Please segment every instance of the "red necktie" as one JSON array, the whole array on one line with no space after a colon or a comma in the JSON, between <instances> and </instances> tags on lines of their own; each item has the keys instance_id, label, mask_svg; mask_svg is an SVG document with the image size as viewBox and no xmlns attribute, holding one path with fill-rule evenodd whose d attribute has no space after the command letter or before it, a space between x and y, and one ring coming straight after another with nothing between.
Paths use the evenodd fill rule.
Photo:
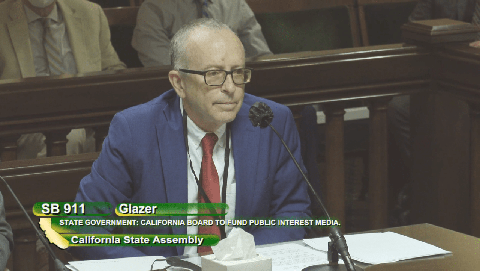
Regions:
<instances>
[{"instance_id":1,"label":"red necktie","mask_svg":"<svg viewBox=\"0 0 480 271\"><path fill-rule=\"evenodd\" d=\"M207 133L204 137L201 142L202 144L203 154L201 166L201 185L209 199L210 199L211 203L220 203L220 194L219 179L218 174L213 161L213 150L218 138L214 133ZM219 227L215 223L211 226L198 226L198 234L212 234L216 235L221 236ZM207 252L212 252L211 247L207 246L198 246L198 253ZM205 201L199 192L198 197L198 203L205 203ZM207 216L200 219L209 219L213 220L213 216Z\"/></svg>"}]
</instances>

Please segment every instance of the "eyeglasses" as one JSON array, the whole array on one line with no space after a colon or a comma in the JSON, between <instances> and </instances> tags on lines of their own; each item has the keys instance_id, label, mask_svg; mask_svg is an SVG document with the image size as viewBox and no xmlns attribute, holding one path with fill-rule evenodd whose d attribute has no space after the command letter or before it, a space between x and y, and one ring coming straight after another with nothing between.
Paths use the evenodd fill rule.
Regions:
<instances>
[{"instance_id":1,"label":"eyeglasses","mask_svg":"<svg viewBox=\"0 0 480 271\"><path fill-rule=\"evenodd\" d=\"M193 74L203 75L205 83L210 86L222 86L224 83L228 74L232 75L233 82L238 85L242 85L250 82L252 72L252 68L240 68L229 71L221 70L195 71L196 70L178 69L182 72Z\"/></svg>"}]
</instances>

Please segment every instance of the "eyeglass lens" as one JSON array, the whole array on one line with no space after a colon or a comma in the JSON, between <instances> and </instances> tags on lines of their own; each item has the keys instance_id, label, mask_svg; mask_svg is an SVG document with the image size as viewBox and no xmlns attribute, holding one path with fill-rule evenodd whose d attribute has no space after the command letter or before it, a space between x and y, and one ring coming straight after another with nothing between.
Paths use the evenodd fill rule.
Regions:
<instances>
[{"instance_id":1,"label":"eyeglass lens","mask_svg":"<svg viewBox=\"0 0 480 271\"><path fill-rule=\"evenodd\" d=\"M205 75L205 80L208 85L221 85L224 83L227 74L226 71L216 70L212 70L214 71L208 71ZM244 84L249 82L251 77L251 70L247 69L238 69L233 71L232 75L233 81L236 84Z\"/></svg>"}]
</instances>

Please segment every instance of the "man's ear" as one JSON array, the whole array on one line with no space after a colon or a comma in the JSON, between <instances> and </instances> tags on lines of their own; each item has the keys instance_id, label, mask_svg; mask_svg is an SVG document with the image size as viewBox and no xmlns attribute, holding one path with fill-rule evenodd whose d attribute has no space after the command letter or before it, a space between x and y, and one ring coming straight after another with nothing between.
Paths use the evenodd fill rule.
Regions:
<instances>
[{"instance_id":1,"label":"man's ear","mask_svg":"<svg viewBox=\"0 0 480 271\"><path fill-rule=\"evenodd\" d=\"M180 76L180 72L175 70L171 70L168 75L169 79L169 80L171 84L175 90L178 96L183 99L184 97L185 99L185 83L184 79Z\"/></svg>"}]
</instances>

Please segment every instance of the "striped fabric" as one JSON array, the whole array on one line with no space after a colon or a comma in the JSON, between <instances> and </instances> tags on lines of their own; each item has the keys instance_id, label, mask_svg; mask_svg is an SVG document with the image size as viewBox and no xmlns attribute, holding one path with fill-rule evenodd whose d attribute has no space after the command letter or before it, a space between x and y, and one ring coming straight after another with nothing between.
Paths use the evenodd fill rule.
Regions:
<instances>
[{"instance_id":1,"label":"striped fabric","mask_svg":"<svg viewBox=\"0 0 480 271\"><path fill-rule=\"evenodd\" d=\"M201 2L202 10L202 14L203 18L208 18L210 17L207 11L208 6L208 2L207 1L209 0L200 0Z\"/></svg>"},{"instance_id":2,"label":"striped fabric","mask_svg":"<svg viewBox=\"0 0 480 271\"><path fill-rule=\"evenodd\" d=\"M44 46L46 53L50 75L56 75L65 74L66 72L62 59L61 49L56 41L53 36L50 27L52 22L52 18L43 18L42 21L44 28Z\"/></svg>"}]
</instances>

